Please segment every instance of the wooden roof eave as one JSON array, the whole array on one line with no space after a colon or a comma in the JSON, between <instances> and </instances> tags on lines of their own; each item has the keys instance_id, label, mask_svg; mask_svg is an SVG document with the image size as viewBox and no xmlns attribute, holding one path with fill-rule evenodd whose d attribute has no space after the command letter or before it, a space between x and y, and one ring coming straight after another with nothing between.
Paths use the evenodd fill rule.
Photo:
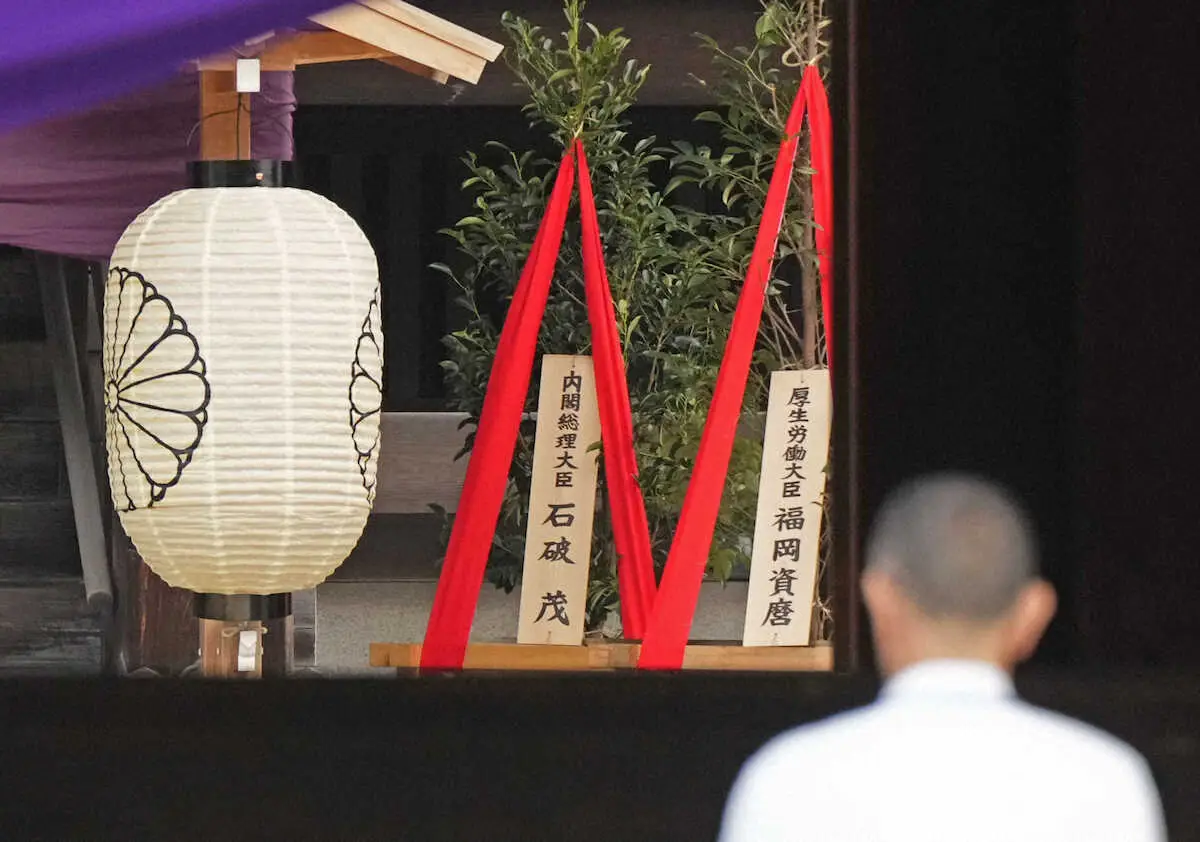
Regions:
<instances>
[{"instance_id":1,"label":"wooden roof eave","mask_svg":"<svg viewBox=\"0 0 1200 842\"><path fill-rule=\"evenodd\" d=\"M473 84L477 82L487 64L499 56L502 45L399 0L358 0L310 18L323 30L271 35L243 47L198 62L201 70L231 69L237 58L258 58L264 71L290 70L302 65L358 60L377 60L444 84L452 77Z\"/></svg>"}]
</instances>

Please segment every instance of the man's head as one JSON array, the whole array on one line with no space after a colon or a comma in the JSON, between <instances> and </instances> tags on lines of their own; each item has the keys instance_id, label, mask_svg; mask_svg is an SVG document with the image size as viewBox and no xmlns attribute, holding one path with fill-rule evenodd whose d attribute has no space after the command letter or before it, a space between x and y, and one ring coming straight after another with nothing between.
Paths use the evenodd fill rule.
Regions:
<instances>
[{"instance_id":1,"label":"man's head","mask_svg":"<svg viewBox=\"0 0 1200 842\"><path fill-rule=\"evenodd\" d=\"M931 658L950 657L988 660L1009 670L1032 654L1055 610L1054 590L1038 577L1037 551L1031 527L1020 505L1001 489L985 481L961 474L937 474L912 481L889 496L875 521L868 544L862 592L871 616L877 655L882 671L889 675L915 662Z\"/></svg>"}]
</instances>

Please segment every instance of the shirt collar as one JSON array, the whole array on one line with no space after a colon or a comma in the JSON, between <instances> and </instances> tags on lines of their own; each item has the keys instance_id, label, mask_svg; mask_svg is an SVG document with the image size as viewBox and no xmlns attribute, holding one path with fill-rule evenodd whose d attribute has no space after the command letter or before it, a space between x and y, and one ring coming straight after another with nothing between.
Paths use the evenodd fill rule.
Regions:
<instances>
[{"instance_id":1,"label":"shirt collar","mask_svg":"<svg viewBox=\"0 0 1200 842\"><path fill-rule=\"evenodd\" d=\"M884 684L881 696L888 699L943 698L949 697L991 700L997 700L1013 696L1015 692L1012 680L1008 674L998 667L988 662L972 660L937 659L923 661L907 668L896 674Z\"/></svg>"}]
</instances>

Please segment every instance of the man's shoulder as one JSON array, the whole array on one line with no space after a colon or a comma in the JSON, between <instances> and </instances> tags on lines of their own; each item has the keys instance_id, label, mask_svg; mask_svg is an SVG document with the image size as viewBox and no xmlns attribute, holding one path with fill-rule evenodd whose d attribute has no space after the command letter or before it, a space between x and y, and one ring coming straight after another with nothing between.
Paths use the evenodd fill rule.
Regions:
<instances>
[{"instance_id":1,"label":"man's shoulder","mask_svg":"<svg viewBox=\"0 0 1200 842\"><path fill-rule=\"evenodd\" d=\"M774 737L755 753L748 765L773 768L795 762L795 758L804 757L806 764L823 752L842 753L850 742L870 741L873 735L883 723L883 715L877 703L853 709L815 722L794 727Z\"/></svg>"},{"instance_id":2,"label":"man's shoulder","mask_svg":"<svg viewBox=\"0 0 1200 842\"><path fill-rule=\"evenodd\" d=\"M933 805L949 791L960 805L979 798L985 807L995 793L1011 792L1051 816L1069 814L1069 822L1102 825L1106 829L1090 839L1161 840L1161 808L1148 764L1132 747L1100 729L1014 699L979 705L925 705L894 702L884 698L871 705L786 731L765 744L745 764L732 793L726 819L728 841L793 837L762 832L794 825L800 798L795 781L804 781L804 803L823 805L817 816L840 810L858 811L868 825L877 818L868 805L890 797L889 805ZM806 817L809 832L820 818Z\"/></svg>"},{"instance_id":3,"label":"man's shoulder","mask_svg":"<svg viewBox=\"0 0 1200 842\"><path fill-rule=\"evenodd\" d=\"M1012 707L1012 712L1047 751L1068 758L1091 769L1093 773L1109 769L1141 775L1148 769L1145 758L1132 746L1110 733L1083 721L1018 700Z\"/></svg>"},{"instance_id":4,"label":"man's shoulder","mask_svg":"<svg viewBox=\"0 0 1200 842\"><path fill-rule=\"evenodd\" d=\"M961 723L968 732L966 738L987 736L1015 751L1027 751L1030 761L1039 756L1057 765L1066 764L1088 770L1093 780L1096 776L1145 777L1149 768L1142 755L1129 745L1106 731L1076 719L1014 699L1011 703L999 706L983 721ZM926 715L911 720L904 710L881 701L809 724L797 726L773 738L755 753L746 767L772 772L799 762L809 765L825 756L845 757L860 749L874 755L882 751L899 736L906 745L927 729L943 738L951 731L944 720L931 721Z\"/></svg>"}]
</instances>

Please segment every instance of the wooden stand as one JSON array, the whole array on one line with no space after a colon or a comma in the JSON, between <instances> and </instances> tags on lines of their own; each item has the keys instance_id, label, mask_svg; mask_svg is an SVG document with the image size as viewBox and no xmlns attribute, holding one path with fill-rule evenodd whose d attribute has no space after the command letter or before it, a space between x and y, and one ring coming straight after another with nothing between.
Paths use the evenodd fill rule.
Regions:
<instances>
[{"instance_id":1,"label":"wooden stand","mask_svg":"<svg viewBox=\"0 0 1200 842\"><path fill-rule=\"evenodd\" d=\"M636 643L598 642L575 646L531 645L510 643L472 644L468 646L463 669L475 671L552 671L581 672L599 670L626 670L636 668L641 646ZM824 672L833 670L833 650L827 645L804 647L747 647L735 644L693 644L686 647L683 666L685 670L802 672ZM370 648L370 666L398 669L402 674L419 668L422 645L410 643L371 643Z\"/></svg>"}]
</instances>

